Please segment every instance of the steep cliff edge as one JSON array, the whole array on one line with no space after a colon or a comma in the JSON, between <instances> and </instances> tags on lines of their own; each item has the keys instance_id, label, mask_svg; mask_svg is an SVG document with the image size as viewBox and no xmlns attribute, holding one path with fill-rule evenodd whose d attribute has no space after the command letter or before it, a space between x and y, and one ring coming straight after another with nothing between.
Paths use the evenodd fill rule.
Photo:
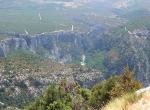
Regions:
<instances>
[{"instance_id":1,"label":"steep cliff edge","mask_svg":"<svg viewBox=\"0 0 150 110\"><path fill-rule=\"evenodd\" d=\"M150 59L149 52L150 54L149 47L150 47L149 42L150 42L149 35L150 31L147 29L136 29L133 31L128 30L125 26L125 28L120 28L124 30L118 30L114 32L101 28L97 28L94 30L88 33L70 32L71 31L64 32L66 31L61 31L48 33L44 33L33 35L26 35L15 33L0 33L2 34L12 36L12 38L5 39L0 41L0 56L2 57L6 57L12 52L18 49L28 50L41 56L44 57L52 59L58 62L63 64L68 63L83 64L89 66L89 67L98 69L104 72L105 73L105 77L108 77L112 75L112 73L118 74L122 72L123 68L128 64L129 66L135 73L136 78L143 82L145 84L143 85L148 85L150 80L149 76L150 72Z\"/></svg>"},{"instance_id":2,"label":"steep cliff edge","mask_svg":"<svg viewBox=\"0 0 150 110\"><path fill-rule=\"evenodd\" d=\"M82 49L89 45L88 44L86 40L83 36L84 35L76 33L70 32L56 32L52 33L44 34L39 34L31 36L19 34L15 34L5 33L5 34L13 36L12 38L5 39L1 41L0 42L0 57L6 57L9 53L14 51L18 49L22 49L31 51L31 52L39 54L45 57L47 57L52 58L64 63L73 61L72 60L72 58L73 54L77 56L80 56L84 51L84 49Z\"/></svg>"}]
</instances>

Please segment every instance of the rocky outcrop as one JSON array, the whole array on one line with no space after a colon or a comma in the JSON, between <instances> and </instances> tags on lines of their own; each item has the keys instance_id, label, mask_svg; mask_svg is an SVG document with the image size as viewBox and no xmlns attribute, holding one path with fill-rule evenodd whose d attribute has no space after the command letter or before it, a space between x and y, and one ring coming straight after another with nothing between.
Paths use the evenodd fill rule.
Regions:
<instances>
[{"instance_id":1,"label":"rocky outcrop","mask_svg":"<svg viewBox=\"0 0 150 110\"><path fill-rule=\"evenodd\" d=\"M75 61L81 62L83 54L86 58L84 62L88 64L88 56L92 56L95 57L98 52L102 52L104 53L103 60L100 65L98 61L97 66L102 66L99 68L105 68L105 70L107 74L107 76L111 76L112 73L117 73L117 74L121 73L125 66L126 65L128 64L129 66L135 73L136 78L143 82L145 84L143 85L148 85L150 81L150 59L149 52L150 54L149 46L150 48L149 30L145 29L137 29L133 31L132 32L125 27L125 31L118 34L113 34L112 32L105 29L97 28L94 30L88 33L68 32L61 31L59 32L45 33L37 34L32 36L28 35L24 35L16 33L0 33L12 36L14 37L4 40L0 41L0 57L5 57L11 52L21 48L21 49L25 49L33 52L45 57L53 59L61 63L69 63Z\"/></svg>"},{"instance_id":2,"label":"rocky outcrop","mask_svg":"<svg viewBox=\"0 0 150 110\"><path fill-rule=\"evenodd\" d=\"M5 34L13 36L14 37L10 38L0 41L0 57L6 57L9 53L14 51L18 49L26 49L31 51L34 53L42 54L42 56L49 57L56 59L61 62L65 63L67 62L71 62L72 58L72 54L75 54L80 56L80 54L84 51L84 49L88 44L83 37L83 35L78 33L68 32L53 32L55 33L42 34L38 34L33 36L29 36L20 34L5 33ZM76 51L75 52L72 48L76 49ZM81 53L79 51L81 50ZM80 50L78 50L79 48Z\"/></svg>"}]
</instances>

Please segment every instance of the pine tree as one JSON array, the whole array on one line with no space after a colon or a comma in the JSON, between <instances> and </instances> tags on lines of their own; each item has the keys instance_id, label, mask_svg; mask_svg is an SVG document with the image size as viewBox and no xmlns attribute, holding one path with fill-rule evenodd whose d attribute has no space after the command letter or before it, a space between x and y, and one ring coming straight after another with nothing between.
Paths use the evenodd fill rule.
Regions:
<instances>
[{"instance_id":1,"label":"pine tree","mask_svg":"<svg viewBox=\"0 0 150 110\"><path fill-rule=\"evenodd\" d=\"M118 80L113 88L110 93L112 98L114 97L118 97L123 95L129 92L133 92L141 88L142 86L142 85L139 81L134 78L134 72L130 70L128 66L126 66L123 72L118 78Z\"/></svg>"}]
</instances>

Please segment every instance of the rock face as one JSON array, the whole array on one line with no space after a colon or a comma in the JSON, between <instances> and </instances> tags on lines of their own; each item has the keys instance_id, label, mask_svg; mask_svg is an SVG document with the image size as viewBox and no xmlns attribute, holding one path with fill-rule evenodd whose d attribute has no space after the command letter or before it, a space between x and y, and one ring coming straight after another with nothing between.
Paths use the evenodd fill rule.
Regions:
<instances>
[{"instance_id":1,"label":"rock face","mask_svg":"<svg viewBox=\"0 0 150 110\"><path fill-rule=\"evenodd\" d=\"M26 49L32 51L33 53L37 53L43 55L41 56L49 57L53 58L59 61L60 62L66 63L67 62L71 62L72 58L71 56L74 56L71 54L79 54L80 57L80 54L85 50L83 49L81 51L82 52L78 52L81 50L77 50L78 49L83 48L84 48L88 45L83 36L81 35L83 34L77 34L69 32L59 32L59 33L41 34L32 36L20 35L13 35L13 37L2 41L0 43L0 57L5 57L11 52L18 49ZM76 51L72 50L72 48L76 49L76 50ZM9 33L6 34L9 35Z\"/></svg>"},{"instance_id":2,"label":"rock face","mask_svg":"<svg viewBox=\"0 0 150 110\"><path fill-rule=\"evenodd\" d=\"M83 66L74 66L72 67L61 64L58 65L60 66L55 66L55 65L50 63L50 64L45 62L40 65L32 64L35 66L29 65L27 59L26 59L21 62L20 59L14 59L10 58L10 62L8 59L5 63L5 59L0 62L1 65L0 70L0 87L1 95L0 93L1 100L6 106L9 105L16 106L16 105L20 107L30 101L34 98L38 96L47 88L49 84L58 83L63 79L66 78L71 81L77 81L81 86L86 87L90 87L97 82L104 79L104 78L101 72L94 70L89 69ZM12 38L10 38L0 41L0 57L9 57L9 55L19 49L31 51L33 53L38 54L47 58L51 58L62 63L67 63L72 61L74 56L75 57L80 59L80 56L84 53L85 47L88 47L88 42L84 37L83 35L78 33L78 34L71 32L61 32L57 33L41 34L38 35L30 36L12 33L2 33L4 34L12 36ZM54 69L53 73L51 70L54 68ZM30 57L31 56L27 56L26 58ZM5 100L8 99L8 101ZM34 59L29 59L32 60ZM19 66L22 65L24 66Z\"/></svg>"},{"instance_id":3,"label":"rock face","mask_svg":"<svg viewBox=\"0 0 150 110\"><path fill-rule=\"evenodd\" d=\"M150 45L150 41L149 30L134 30L133 32L127 31L123 33L115 35L109 31L103 30L104 29L99 29L91 32L87 34L83 33L68 32L64 32L44 33L31 36L29 35L23 35L15 33L0 33L11 36L13 37L0 41L0 57L7 57L12 52L19 49L23 50L27 50L33 53L38 54L44 57L53 59L63 64L73 62L74 60L81 62L84 54L85 65L89 57L87 56L94 56L98 60L102 60L97 58L95 54L102 51L104 53L103 60L101 64L98 61L97 65L101 67L106 69L106 73L111 77L112 73L120 74L127 63L129 66L135 73L136 78L143 82L145 86L150 84L150 49L149 51ZM100 72L86 68L81 68L85 66L77 67L72 67L74 68L68 67L63 69L59 71L49 72L45 68L40 71L38 70L30 71L30 66L26 66L29 68L24 67L22 71L16 72L16 70L20 70L18 68L14 71L18 74L12 75L3 74L3 69L1 69L0 74L0 86L1 96L9 96L10 101L7 105L11 105L12 102L16 101L14 104L18 103L16 97L22 102L27 102L31 96L35 97L41 93L49 84L54 83L58 83L62 79L66 77L72 81L77 81L81 86L85 87L89 87L98 81L103 80L104 78L101 72ZM8 98L2 97L3 103ZM7 69L7 65L3 67ZM13 71L9 71L9 73L13 73ZM17 106L21 106L23 103L22 103ZM14 65L14 62L10 63ZM35 67L37 68L37 64ZM55 68L61 68L57 67Z\"/></svg>"},{"instance_id":4,"label":"rock face","mask_svg":"<svg viewBox=\"0 0 150 110\"><path fill-rule=\"evenodd\" d=\"M95 54L99 52L103 52L104 53L103 57L104 57L102 61L99 63L96 62L96 66L98 66L105 69L107 76L111 76L112 73L117 73L117 74L121 73L124 67L128 64L129 66L135 73L136 78L143 82L145 86L146 85L150 83L150 49L149 51L150 43L150 37L149 35L150 31L146 29L137 29L132 31L132 32L126 29L124 30L126 31L116 34L112 33L112 32L105 29L100 28L96 28L96 29L88 33L68 32L62 32L64 31L59 32L47 33L37 34L32 36L28 35L23 35L16 33L2 33L0 34L5 34L13 36L14 37L1 41L0 42L0 57L5 57L15 50L20 49L30 50L31 52L36 53L42 56L53 59L61 63L68 63L72 62L77 61L81 62L83 54L86 58L84 63L88 63L89 57L90 56L92 56L98 59Z\"/></svg>"}]
</instances>

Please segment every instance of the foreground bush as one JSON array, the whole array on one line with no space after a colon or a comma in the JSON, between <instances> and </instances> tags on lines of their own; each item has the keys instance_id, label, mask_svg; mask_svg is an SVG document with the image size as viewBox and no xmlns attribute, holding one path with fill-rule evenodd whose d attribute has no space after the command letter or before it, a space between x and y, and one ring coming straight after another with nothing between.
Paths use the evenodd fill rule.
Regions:
<instances>
[{"instance_id":1,"label":"foreground bush","mask_svg":"<svg viewBox=\"0 0 150 110\"><path fill-rule=\"evenodd\" d=\"M90 101L90 104L93 108L98 109L99 109L107 104L110 100L115 98L118 97L122 96L130 92L133 92L141 88L142 86L142 84L138 81L134 79L133 72L128 69L130 68L126 67L123 72L120 76L116 76L111 78L107 80L102 82L103 83L98 84L93 87Z\"/></svg>"},{"instance_id":2,"label":"foreground bush","mask_svg":"<svg viewBox=\"0 0 150 110\"><path fill-rule=\"evenodd\" d=\"M86 110L90 109L87 103L88 100L90 96L90 91L86 89L82 89L78 84L74 83L70 83L66 81L62 81L60 85L53 85L49 86L48 90L38 99L34 102L28 107L27 106L27 110L82 110Z\"/></svg>"}]
</instances>

